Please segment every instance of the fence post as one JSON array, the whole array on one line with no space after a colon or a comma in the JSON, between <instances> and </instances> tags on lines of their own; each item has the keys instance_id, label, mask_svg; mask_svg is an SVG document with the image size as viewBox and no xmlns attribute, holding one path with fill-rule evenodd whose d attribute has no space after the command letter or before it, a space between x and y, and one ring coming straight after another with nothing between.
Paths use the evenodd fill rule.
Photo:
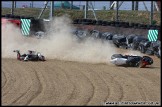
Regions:
<instances>
[{"instance_id":1,"label":"fence post","mask_svg":"<svg viewBox=\"0 0 162 107\"><path fill-rule=\"evenodd\" d=\"M70 9L72 10L73 8L73 1L71 1Z\"/></svg>"},{"instance_id":2,"label":"fence post","mask_svg":"<svg viewBox=\"0 0 162 107\"><path fill-rule=\"evenodd\" d=\"M134 10L134 1L132 1L132 10Z\"/></svg>"},{"instance_id":3,"label":"fence post","mask_svg":"<svg viewBox=\"0 0 162 107\"><path fill-rule=\"evenodd\" d=\"M86 20L87 16L88 5L88 1L86 1L85 8L85 12L84 17Z\"/></svg>"},{"instance_id":4,"label":"fence post","mask_svg":"<svg viewBox=\"0 0 162 107\"><path fill-rule=\"evenodd\" d=\"M151 6L150 19L150 25L152 25L153 19L153 1L151 1Z\"/></svg>"},{"instance_id":5,"label":"fence post","mask_svg":"<svg viewBox=\"0 0 162 107\"><path fill-rule=\"evenodd\" d=\"M118 21L118 1L116 1L116 21Z\"/></svg>"},{"instance_id":6,"label":"fence post","mask_svg":"<svg viewBox=\"0 0 162 107\"><path fill-rule=\"evenodd\" d=\"M13 0L12 3L11 14L14 15L14 6L15 8L14 4L15 5Z\"/></svg>"},{"instance_id":7,"label":"fence post","mask_svg":"<svg viewBox=\"0 0 162 107\"><path fill-rule=\"evenodd\" d=\"M136 1L135 8L135 10L138 10L138 1Z\"/></svg>"}]
</instances>

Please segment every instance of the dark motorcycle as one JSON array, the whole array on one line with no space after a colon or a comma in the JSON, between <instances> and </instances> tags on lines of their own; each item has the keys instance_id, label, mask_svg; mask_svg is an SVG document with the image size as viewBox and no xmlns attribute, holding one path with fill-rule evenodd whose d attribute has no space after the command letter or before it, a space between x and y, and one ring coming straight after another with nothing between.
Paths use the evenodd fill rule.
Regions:
<instances>
[{"instance_id":1,"label":"dark motorcycle","mask_svg":"<svg viewBox=\"0 0 162 107\"><path fill-rule=\"evenodd\" d=\"M21 55L19 50L15 50L12 52L16 52L17 54L17 59L21 61L45 61L45 57L42 55L40 55L42 54L38 52L37 54L23 54ZM30 51L29 49L29 53L33 52L35 51Z\"/></svg>"},{"instance_id":2,"label":"dark motorcycle","mask_svg":"<svg viewBox=\"0 0 162 107\"><path fill-rule=\"evenodd\" d=\"M111 57L111 58L110 62L116 65L123 66L138 67L143 68L147 66L145 65L149 65L153 64L153 59L151 57L147 56L144 56L140 57L142 56L131 55L127 55L117 54L113 54Z\"/></svg>"}]
</instances>

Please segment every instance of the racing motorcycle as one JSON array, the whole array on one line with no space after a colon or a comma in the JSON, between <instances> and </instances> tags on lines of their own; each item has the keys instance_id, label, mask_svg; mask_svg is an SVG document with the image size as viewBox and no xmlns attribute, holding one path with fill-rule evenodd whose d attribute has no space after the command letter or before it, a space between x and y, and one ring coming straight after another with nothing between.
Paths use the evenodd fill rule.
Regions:
<instances>
[{"instance_id":1,"label":"racing motorcycle","mask_svg":"<svg viewBox=\"0 0 162 107\"><path fill-rule=\"evenodd\" d=\"M45 57L42 55L40 54L42 53L38 52L37 53L34 51L28 50L28 54L23 54L21 55L19 50L16 50L12 51L17 53L17 60L24 61L45 61ZM35 55L35 53L36 53L36 54Z\"/></svg>"},{"instance_id":2,"label":"racing motorcycle","mask_svg":"<svg viewBox=\"0 0 162 107\"><path fill-rule=\"evenodd\" d=\"M153 63L153 59L151 57L147 56L144 56L140 57L142 56L132 55L127 55L117 54L113 54L111 57L111 58L110 62L118 66L122 66L133 67L138 67L143 68L147 66L148 65L154 64Z\"/></svg>"}]
</instances>

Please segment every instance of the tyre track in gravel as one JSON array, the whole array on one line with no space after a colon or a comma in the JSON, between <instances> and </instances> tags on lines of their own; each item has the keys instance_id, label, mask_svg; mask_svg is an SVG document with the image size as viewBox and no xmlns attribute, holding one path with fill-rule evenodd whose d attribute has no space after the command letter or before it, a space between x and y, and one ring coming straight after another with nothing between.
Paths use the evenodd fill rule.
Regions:
<instances>
[{"instance_id":1,"label":"tyre track in gravel","mask_svg":"<svg viewBox=\"0 0 162 107\"><path fill-rule=\"evenodd\" d=\"M108 96L109 98L110 93L110 89L108 88L110 88L106 83L104 79L100 77L100 76L95 70L88 66L92 66L92 64L88 64L84 65L80 65L80 66L82 69L81 73L82 71L89 79L92 83L94 87L94 93L92 97L89 101L88 103L87 101L87 105L103 105L103 104L106 100Z\"/></svg>"},{"instance_id":2,"label":"tyre track in gravel","mask_svg":"<svg viewBox=\"0 0 162 107\"><path fill-rule=\"evenodd\" d=\"M42 101L42 105L61 105L68 95L69 94L70 94L73 89L73 87L71 83L69 81L65 74L60 70L59 70L57 66L54 65L56 64L51 64L53 65L52 67L48 65L44 65L47 66L44 68L48 68L48 71L42 71L42 73L45 83L46 83L43 88L43 92L35 99L34 99L33 103L30 104L34 104L34 105L38 103L41 101ZM45 74L45 73L49 73L50 75ZM36 101L37 103L35 103ZM58 70L55 70L56 69Z\"/></svg>"},{"instance_id":3,"label":"tyre track in gravel","mask_svg":"<svg viewBox=\"0 0 162 107\"><path fill-rule=\"evenodd\" d=\"M5 66L2 67L2 73L3 71L6 78L6 84L3 86L2 91L2 96L5 96L10 90L9 86L10 87L14 87L13 86L15 79L11 74L12 73L9 73L10 68L9 68ZM3 79L3 77L1 78ZM3 75L2 74L2 76L3 76ZM4 80L2 80L2 81L3 81Z\"/></svg>"},{"instance_id":4,"label":"tyre track in gravel","mask_svg":"<svg viewBox=\"0 0 162 107\"><path fill-rule=\"evenodd\" d=\"M73 81L69 78L71 78L69 74L65 72L68 72L60 67L59 68L63 70L61 71L65 71L64 72L68 78L71 83L72 83L74 88L70 96L69 95L65 101L64 101L63 105L70 105L72 99L74 99L74 96L77 96L75 95L77 92L76 93L77 85L76 86L74 82L71 82ZM88 95L89 99L88 97L87 100L87 102L85 102L85 104L82 105L88 104L86 103L88 102L91 100L91 99L94 93L94 92L93 91L91 95L90 98ZM90 85L89 85L92 89L92 91L94 90L94 87L92 83L90 83L92 82L88 80L88 78L87 79L89 82Z\"/></svg>"},{"instance_id":5,"label":"tyre track in gravel","mask_svg":"<svg viewBox=\"0 0 162 107\"><path fill-rule=\"evenodd\" d=\"M56 83L55 82L55 78L53 81L51 78L51 82L49 82L51 77L47 74L49 73L51 69L48 69L48 71L46 71L46 64L42 67L41 68L42 64L38 63L40 64L38 66L37 67L35 63L33 69L36 70L38 76L41 84L42 88L41 92L30 101L29 105L44 105L45 101L50 99L50 98L52 99L54 95L51 91L54 91L54 93L56 88L55 87ZM44 76L45 71L46 73Z\"/></svg>"},{"instance_id":6,"label":"tyre track in gravel","mask_svg":"<svg viewBox=\"0 0 162 107\"><path fill-rule=\"evenodd\" d=\"M118 67L113 65L101 64L95 64L83 63L67 61L54 60L50 59L45 62L21 62L14 59L2 59L2 87L1 85L2 93L2 105L104 105L105 102L112 101L151 101L160 102L160 59L154 58L154 62L155 62L151 68L145 68L123 67Z\"/></svg>"},{"instance_id":7,"label":"tyre track in gravel","mask_svg":"<svg viewBox=\"0 0 162 107\"><path fill-rule=\"evenodd\" d=\"M26 92L20 94L22 95L20 96L11 103L11 105L25 105L23 104L27 105L28 105L28 104L33 98L33 97L41 92L41 87L40 86L42 85L39 85L39 87L36 91L35 90L33 95L31 91L32 90L33 92L32 87L32 85L28 84L29 88L27 88ZM35 71L33 70L35 74L35 78L37 83L40 84L39 79ZM28 97L30 96L28 95L32 95L27 102L26 98L27 100L27 96ZM26 80L30 77L28 76L27 76ZM20 81L23 82L25 81ZM21 89L20 86L19 88Z\"/></svg>"},{"instance_id":8,"label":"tyre track in gravel","mask_svg":"<svg viewBox=\"0 0 162 107\"><path fill-rule=\"evenodd\" d=\"M113 69L116 71L112 72L107 71L107 72L109 75L106 76L106 74L102 75L105 76L105 79L109 78L110 73L111 73L111 75L117 74L121 76L114 75L116 76L113 77L117 76L115 77L120 77L118 80L117 78L114 80L118 81L118 83L122 84L122 85L124 93L124 97L123 97L122 101L138 101L140 99L142 101L150 101L144 97L146 97L144 93L145 90L148 89L150 90L151 88L152 87L146 88L142 85L145 84L146 84L153 86L155 85L151 84L147 84L150 82L149 81L149 80L144 79L137 74L132 75L134 74L132 74L130 75L131 72L134 72L132 71L127 70L130 69L130 70L133 68L129 67L131 68L120 67L116 67L119 69L117 70ZM157 89L155 88L157 90L153 90L153 92L157 92L157 94L153 96L157 96L156 97L156 98L154 97L153 99L160 99L160 97L157 97L158 95L159 92L160 94L160 88L158 91L158 88ZM141 90L141 88L144 90L139 93L143 96L143 99L142 99L138 96L141 96L137 94L139 94L138 91L139 90ZM125 77L124 81L122 82L124 83L122 83L121 78L121 77ZM144 83L141 85L137 85L139 84L141 79L142 79L142 83ZM130 96L134 94L133 93L134 93L136 97L133 98ZM138 71L139 69L139 68L136 68L135 72L140 72ZM143 69L140 69L140 70L141 73ZM161 86L156 85L156 87L159 87ZM110 98L108 98L108 101L110 101ZM100 67L96 67L95 69L99 68ZM132 90L127 90L130 88ZM103 69L104 71L104 68L100 68ZM112 92L113 91L109 92L112 93ZM151 96L148 97L151 98ZM160 82L160 81L156 81L159 82ZM157 101L159 100L154 100ZM101 72L100 74L102 74ZM160 80L160 78L158 79ZM115 101L114 99L113 101Z\"/></svg>"},{"instance_id":9,"label":"tyre track in gravel","mask_svg":"<svg viewBox=\"0 0 162 107\"><path fill-rule=\"evenodd\" d=\"M4 88L5 84L6 86L7 80L5 73L4 74L5 69L6 68L2 67L2 71L1 72L2 76L2 80L1 83L1 85L2 83L1 88Z\"/></svg>"},{"instance_id":10,"label":"tyre track in gravel","mask_svg":"<svg viewBox=\"0 0 162 107\"><path fill-rule=\"evenodd\" d=\"M103 105L108 99L114 101L121 101L123 97L124 93L123 92L123 88L121 84L117 81L116 82L115 76L112 72L110 75L109 70L110 68L105 66L105 63L104 65L96 64L97 65L93 65L93 69L95 73L96 72L104 82L107 86L107 87L109 94L102 102Z\"/></svg>"},{"instance_id":11,"label":"tyre track in gravel","mask_svg":"<svg viewBox=\"0 0 162 107\"><path fill-rule=\"evenodd\" d=\"M23 85L19 83L21 82L18 81L19 79L22 80L24 79L22 78L21 77L17 72L13 66L11 66L12 69L12 71L10 71L11 69L9 70L8 70L12 75L11 79L13 77L14 77L14 81L12 85L13 86L7 85L6 84L6 88L9 89L5 91L7 91L6 94L3 90L4 94L3 92L3 98L5 98L9 99L8 102L10 102L12 105L12 101L18 97L21 96L19 95L23 93L24 93L24 89L23 91L19 91L19 88L18 87L22 88L21 87L23 88L25 86L21 86ZM19 94L15 94L15 93L19 93ZM14 65L16 65L15 63Z\"/></svg>"},{"instance_id":12,"label":"tyre track in gravel","mask_svg":"<svg viewBox=\"0 0 162 107\"><path fill-rule=\"evenodd\" d=\"M34 83L24 95L17 100L17 103L23 105L23 104L28 105L29 105L31 101L39 95L42 91L42 85L40 81L39 77L37 73L37 71L36 71L32 69L31 69L33 73L34 76L35 74L35 78L32 78L32 82ZM31 74L30 76L32 76Z\"/></svg>"},{"instance_id":13,"label":"tyre track in gravel","mask_svg":"<svg viewBox=\"0 0 162 107\"><path fill-rule=\"evenodd\" d=\"M41 89L38 85L38 87L34 87L38 84L35 84L32 86L31 87L32 83L37 83L36 77L35 76L31 79L35 80L33 81L32 82L30 78L34 75L28 75L33 73L29 73L28 74L29 70L25 68L27 67L22 64L26 62L16 62L18 63L13 63L14 68L15 66L14 70L15 68L14 72L13 69L11 69L13 73L17 73L18 74L14 77L16 77L19 79L15 80L17 85L16 86L14 89L14 91L10 90L12 89L9 90L13 92L11 94L11 92L6 95L8 95L8 98L9 99L11 99L12 98L12 103L11 101L10 104L13 105L27 105L27 101L28 103L27 99L29 99L29 100L33 98L31 98L35 93L36 92L37 94L38 90L37 89ZM20 79L20 77L23 78L25 79ZM3 98L7 97L7 96L4 96ZM22 63L20 66L19 63ZM32 91L34 91L33 95L32 92ZM14 60L12 61L16 61L18 60ZM23 66L23 70L21 67ZM30 93L27 95L25 94ZM24 64L27 65L27 64L28 63ZM16 67L17 69L17 70L15 69ZM36 91L35 88L37 88ZM27 97L24 96L26 95ZM25 97L24 99L22 98ZM13 85L12 87L14 87ZM14 97L13 99L12 97ZM10 101L10 100L7 100L9 101ZM15 95L12 95L13 94ZM19 101L20 100L22 101Z\"/></svg>"},{"instance_id":14,"label":"tyre track in gravel","mask_svg":"<svg viewBox=\"0 0 162 107\"><path fill-rule=\"evenodd\" d=\"M50 74L53 75L51 76L57 75L53 78L58 85L56 86L57 88L53 91L56 91L52 93L55 93L51 99L53 98L55 98L55 100L50 101L50 99L48 99L48 97L47 98L43 96L48 96L50 95L47 95L47 92L45 95L41 94L46 91L44 91L35 99L33 100L35 101L31 101L34 103L30 103L32 104L30 105L35 104L33 105L38 104L34 102L41 102L39 101L43 100L45 101L41 101L44 102L46 101L46 102L47 103L41 103L42 105L46 104L44 105L48 104L46 105L50 104L57 105L62 105L63 102L65 102L66 97L70 95L67 95L71 93L71 91L67 92L67 89L68 91L70 87L72 87L74 86L71 86L71 83L68 83L69 84L70 84L68 87L67 85L67 82L65 82L70 80L64 80L64 77L60 76L60 75L64 75L66 78L66 75L62 73L61 74L59 73L62 72L62 68L60 71L60 68L56 67L59 65L55 66L55 63L51 63L46 67L48 68L48 71L44 72L46 73L50 73L49 71L51 71L51 73L56 73L54 75ZM45 88L43 88L44 90L48 89L48 86L46 85L50 85L48 84L46 84ZM50 84L51 80L52 81L53 81L52 78L48 80ZM56 68L58 71L51 70L53 69ZM48 90L48 93L53 94L49 92L51 90ZM41 71L42 70L37 69L38 70L39 70L40 73ZM77 86L77 89L79 89L78 87L80 86ZM50 78L50 76L46 77L49 78ZM73 88L70 89L73 91ZM48 66L50 65L51 65L53 66ZM73 76L75 76L74 73ZM61 80L62 82L62 83L60 82ZM46 75L48 74L43 74ZM57 96L57 100L56 98ZM46 100L48 100L49 101L47 101ZM58 78L59 77L61 78ZM65 93L66 92L68 93Z\"/></svg>"},{"instance_id":15,"label":"tyre track in gravel","mask_svg":"<svg viewBox=\"0 0 162 107\"><path fill-rule=\"evenodd\" d=\"M136 85L140 87L138 88L144 91L142 92L144 92L146 97L146 101L149 101L160 102L160 94L158 93L162 92L160 90L160 65L161 67L160 63L160 59L159 59L156 57L150 56L152 57L154 61L153 65L152 65L147 68L135 68L133 69L127 68L126 73L127 71L127 74L131 76L132 74L132 77L135 77L133 78L132 78L130 79L134 79L135 80L134 81L138 81L134 83L136 83ZM137 79L135 79L134 78L136 78ZM140 81L141 80L143 81Z\"/></svg>"},{"instance_id":16,"label":"tyre track in gravel","mask_svg":"<svg viewBox=\"0 0 162 107\"><path fill-rule=\"evenodd\" d=\"M156 84L155 82L153 82L152 78L154 79L155 77L152 75L148 75L152 77L150 78L148 80L148 76L147 78L143 76L143 73L141 73L142 72L146 71L149 72L147 69L149 68L145 68L141 69L140 71L138 71L134 69L130 72L129 69L125 70L126 74L130 75L131 76L133 77L129 79L133 79L134 82L140 91L140 92L144 99L144 101L153 101L160 102L160 94L157 93L160 93L160 84L159 86L160 80L160 76L158 79L156 75L157 80ZM138 74L140 73L140 75ZM151 90L151 94L150 92ZM155 87L157 88L154 88ZM142 74L142 76L141 75Z\"/></svg>"},{"instance_id":17,"label":"tyre track in gravel","mask_svg":"<svg viewBox=\"0 0 162 107\"><path fill-rule=\"evenodd\" d=\"M131 74L129 70L128 72L128 68L123 67L118 69L121 69L121 73L122 71L124 75L128 75L127 79L128 77L129 79L134 86L135 84L135 88L136 88L139 90L135 92L138 92L139 92L141 97L143 98L140 100L145 101L146 101L146 97L147 99L145 92L144 91L145 87L140 87L142 86L138 83L141 83L138 79L142 80L140 79L142 78L138 78L138 76ZM126 101L131 99L128 97L130 96L126 97ZM135 72L137 72L136 70ZM134 93L136 94L138 93ZM131 70L131 72L132 72L132 71ZM132 78L129 78L130 77ZM137 82L136 83L136 81L137 81ZM133 99L133 101L134 101L134 100Z\"/></svg>"},{"instance_id":18,"label":"tyre track in gravel","mask_svg":"<svg viewBox=\"0 0 162 107\"><path fill-rule=\"evenodd\" d=\"M75 63L74 62L70 62L70 63L65 62L64 68L63 66L62 68L59 64L59 67L63 69L64 72L66 72L66 74L70 80L70 82L71 80L73 84L75 88L75 89L69 98L69 100L68 98L64 104L67 105L86 105L91 99L94 93L94 87L92 83L86 75L82 73L78 67L74 66L73 67L73 63L75 66Z\"/></svg>"}]
</instances>

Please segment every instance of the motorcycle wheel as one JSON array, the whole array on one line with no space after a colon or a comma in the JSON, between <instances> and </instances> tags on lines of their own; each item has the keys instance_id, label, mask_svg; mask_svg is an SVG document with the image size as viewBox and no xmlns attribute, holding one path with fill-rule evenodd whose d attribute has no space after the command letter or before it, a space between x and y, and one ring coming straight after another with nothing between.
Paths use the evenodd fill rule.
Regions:
<instances>
[{"instance_id":1,"label":"motorcycle wheel","mask_svg":"<svg viewBox=\"0 0 162 107\"><path fill-rule=\"evenodd\" d=\"M43 55L42 57L42 61L45 61L45 57Z\"/></svg>"}]
</instances>

